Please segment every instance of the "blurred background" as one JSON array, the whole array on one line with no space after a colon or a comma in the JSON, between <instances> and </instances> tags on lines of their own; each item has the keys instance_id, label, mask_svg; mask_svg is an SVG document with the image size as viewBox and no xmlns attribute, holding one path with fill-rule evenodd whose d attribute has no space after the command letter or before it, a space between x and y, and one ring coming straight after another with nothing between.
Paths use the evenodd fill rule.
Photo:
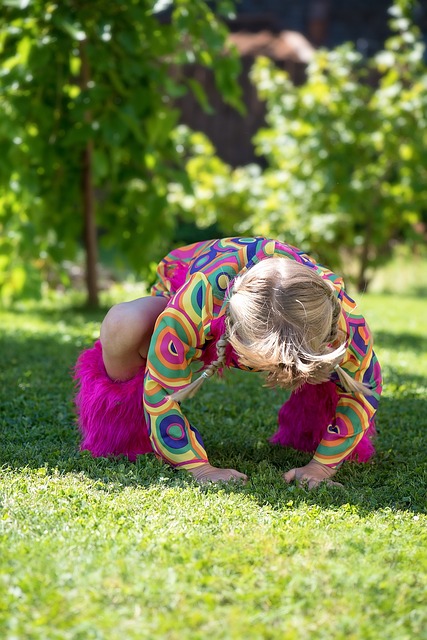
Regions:
<instances>
[{"instance_id":1,"label":"blurred background","mask_svg":"<svg viewBox=\"0 0 427 640\"><path fill-rule=\"evenodd\" d=\"M70 294L96 309L104 292L118 291L120 297L150 285L157 261L175 246L207 238L235 235L266 235L297 245L343 275L354 290L427 293L427 0L355 0L351 4L333 0L250 0L205 2L201 0L149 0L81 1L3 0L0 12L0 299L5 306L20 300Z\"/></svg>"}]
</instances>

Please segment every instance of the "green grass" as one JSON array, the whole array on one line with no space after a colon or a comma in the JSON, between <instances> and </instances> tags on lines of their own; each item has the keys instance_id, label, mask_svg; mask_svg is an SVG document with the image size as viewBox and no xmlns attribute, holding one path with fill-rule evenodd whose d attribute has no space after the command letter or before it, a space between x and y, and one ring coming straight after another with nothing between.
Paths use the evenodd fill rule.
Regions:
<instances>
[{"instance_id":1,"label":"green grass","mask_svg":"<svg viewBox=\"0 0 427 640\"><path fill-rule=\"evenodd\" d=\"M0 639L140 640L293 639L423 640L427 638L427 374L426 301L410 296L364 295L360 305L374 331L386 382L378 417L378 453L372 465L346 464L338 475L345 488L325 486L313 491L283 484L282 471L306 462L310 456L270 446L267 439L275 431L276 415L284 394L263 388L257 374L230 371L225 378L209 382L186 406L187 416L200 427L213 464L235 467L251 476L247 486L198 486L183 472L175 472L146 455L133 464L123 460L96 460L78 450L78 437L73 418L71 368L78 352L97 336L101 314L89 315L66 308L22 307L0 313L0 427L1 431L0 598Z\"/></svg>"}]
</instances>

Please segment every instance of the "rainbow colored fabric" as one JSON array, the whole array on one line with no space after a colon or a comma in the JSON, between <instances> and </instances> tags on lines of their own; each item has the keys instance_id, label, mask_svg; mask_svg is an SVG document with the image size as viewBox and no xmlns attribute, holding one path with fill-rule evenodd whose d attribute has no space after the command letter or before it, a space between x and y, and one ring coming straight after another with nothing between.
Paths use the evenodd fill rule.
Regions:
<instances>
[{"instance_id":1,"label":"rainbow colored fabric","mask_svg":"<svg viewBox=\"0 0 427 640\"><path fill-rule=\"evenodd\" d=\"M169 298L169 303L158 319L148 355L144 386L144 410L151 442L155 453L174 467L191 469L208 460L200 433L186 418L177 402L169 395L190 383L196 373L200 373L204 366L206 351L218 337L214 328L225 314L227 292L232 279L263 259L280 256L304 264L332 282L342 306L341 327L348 335L348 349L341 365L354 379L367 383L373 392L372 396L353 395L340 388L337 374L331 375L331 380L336 383L339 396L335 419L328 428L314 455L315 459L332 467L338 466L353 450L360 441L374 417L381 392L381 372L372 344L372 337L363 317L355 313L355 303L344 290L342 279L293 246L273 240L259 237L255 238L229 238L200 242L173 251L162 260L157 269L157 281L150 294ZM239 362L232 357L230 364L239 368Z\"/></svg>"}]
</instances>

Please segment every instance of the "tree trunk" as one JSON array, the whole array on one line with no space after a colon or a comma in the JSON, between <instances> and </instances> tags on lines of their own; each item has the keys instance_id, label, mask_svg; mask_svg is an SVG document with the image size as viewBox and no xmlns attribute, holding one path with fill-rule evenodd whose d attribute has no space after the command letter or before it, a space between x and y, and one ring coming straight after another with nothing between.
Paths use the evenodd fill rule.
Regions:
<instances>
[{"instance_id":1,"label":"tree trunk","mask_svg":"<svg viewBox=\"0 0 427 640\"><path fill-rule=\"evenodd\" d=\"M98 252L95 207L92 167L93 161L93 140L88 140L82 155L82 179L81 183L82 193L84 237L84 244L86 260L85 278L87 290L87 303L90 308L98 308L99 304L97 264L98 260ZM86 48L86 39L80 43L81 69L81 86L82 90L86 90L90 79L90 71ZM90 124L91 120L90 111L86 111L85 116L85 122Z\"/></svg>"},{"instance_id":2,"label":"tree trunk","mask_svg":"<svg viewBox=\"0 0 427 640\"><path fill-rule=\"evenodd\" d=\"M367 292L369 284L369 280L367 279L366 274L370 262L369 257L370 243L371 225L369 224L366 228L365 232L365 236L362 248L362 252L360 258L359 267L359 271L356 284L358 292Z\"/></svg>"},{"instance_id":3,"label":"tree trunk","mask_svg":"<svg viewBox=\"0 0 427 640\"><path fill-rule=\"evenodd\" d=\"M97 268L97 259L98 255L94 197L92 178L92 164L93 142L89 140L83 153L82 170L82 185L83 205L84 227L84 241L86 260L86 265L85 276L87 291L87 305L95 309L99 306Z\"/></svg>"}]
</instances>

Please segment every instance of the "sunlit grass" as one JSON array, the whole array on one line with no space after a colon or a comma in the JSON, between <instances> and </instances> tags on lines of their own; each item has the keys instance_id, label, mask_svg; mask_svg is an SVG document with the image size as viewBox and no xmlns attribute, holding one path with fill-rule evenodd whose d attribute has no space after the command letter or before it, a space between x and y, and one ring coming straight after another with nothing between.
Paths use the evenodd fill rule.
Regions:
<instances>
[{"instance_id":1,"label":"sunlit grass","mask_svg":"<svg viewBox=\"0 0 427 640\"><path fill-rule=\"evenodd\" d=\"M78 436L74 423L70 369L78 352L97 336L102 313L87 314L63 307L29 305L1 313L0 428L2 434L0 544L0 637L7 639L235 639L386 639L410 640L427 638L427 451L427 373L426 300L417 297L365 294L359 302L374 332L386 383L378 418L377 456L371 465L346 464L338 476L345 488L324 487L312 492L282 483L282 471L308 460L308 456L268 445L284 395L264 389L257 375L230 371L224 378L212 381L185 407L188 417L200 427L213 464L236 467L251 476L248 485L199 487L182 472L176 473L147 455L133 464L123 460L97 460L78 452Z\"/></svg>"}]
</instances>

